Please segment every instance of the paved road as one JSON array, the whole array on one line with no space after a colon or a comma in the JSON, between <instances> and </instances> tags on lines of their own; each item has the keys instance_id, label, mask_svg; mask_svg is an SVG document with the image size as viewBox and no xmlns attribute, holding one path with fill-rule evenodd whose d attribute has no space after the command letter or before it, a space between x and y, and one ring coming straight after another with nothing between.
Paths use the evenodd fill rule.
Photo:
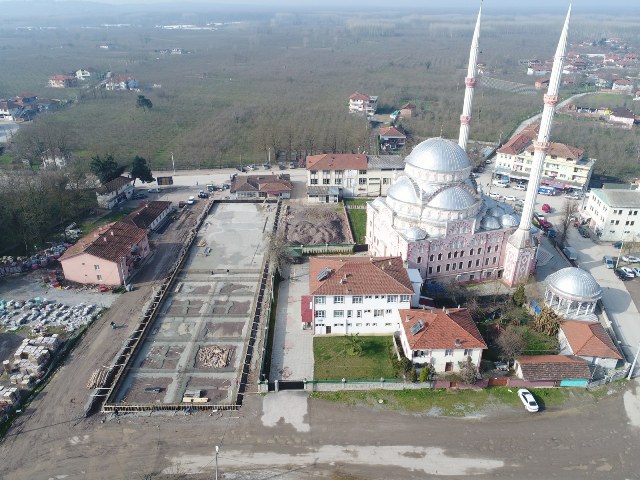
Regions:
<instances>
[{"instance_id":1,"label":"paved road","mask_svg":"<svg viewBox=\"0 0 640 480\"><path fill-rule=\"evenodd\" d=\"M543 113L539 113L521 122L512 135L515 135L519 133L530 125L540 121L542 114ZM590 94L591 93L581 93L572 96L561 102L557 105L556 109L562 108L577 98ZM542 112L542 106L541 109Z\"/></svg>"}]
</instances>

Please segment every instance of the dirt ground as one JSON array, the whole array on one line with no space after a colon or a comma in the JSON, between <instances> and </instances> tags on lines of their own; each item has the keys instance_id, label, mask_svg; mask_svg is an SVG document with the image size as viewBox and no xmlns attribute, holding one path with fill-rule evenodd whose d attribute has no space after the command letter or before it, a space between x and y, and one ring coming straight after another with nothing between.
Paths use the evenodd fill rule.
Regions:
<instances>
[{"instance_id":1,"label":"dirt ground","mask_svg":"<svg viewBox=\"0 0 640 480\"><path fill-rule=\"evenodd\" d=\"M285 235L288 244L297 245L345 244L350 241L349 225L344 213L334 206L317 205L311 206L295 205L289 204L283 218Z\"/></svg>"}]
</instances>

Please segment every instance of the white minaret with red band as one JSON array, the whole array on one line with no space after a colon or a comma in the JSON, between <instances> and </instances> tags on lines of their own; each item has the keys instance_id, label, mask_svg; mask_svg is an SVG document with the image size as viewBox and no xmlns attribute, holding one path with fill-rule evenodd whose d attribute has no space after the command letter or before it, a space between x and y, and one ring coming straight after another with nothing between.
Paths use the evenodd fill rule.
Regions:
<instances>
[{"instance_id":1,"label":"white minaret with red band","mask_svg":"<svg viewBox=\"0 0 640 480\"><path fill-rule=\"evenodd\" d=\"M539 187L545 159L550 143L550 133L556 105L558 101L558 93L566 50L571 7L569 8L554 59L548 92L544 97L544 107L538 137L534 144L535 151L519 228L511 235L505 249L505 258L503 280L509 287L525 282L535 266L537 246L531 234L531 225L537 192Z\"/></svg>"},{"instance_id":2,"label":"white minaret with red band","mask_svg":"<svg viewBox=\"0 0 640 480\"><path fill-rule=\"evenodd\" d=\"M459 119L461 123L460 128L458 144L465 152L469 136L469 131L472 115L472 106L474 91L476 83L476 68L479 49L480 26L482 9L482 2L481 4L476 23L470 52L467 76L465 79L465 94L463 108L463 112Z\"/></svg>"}]
</instances>

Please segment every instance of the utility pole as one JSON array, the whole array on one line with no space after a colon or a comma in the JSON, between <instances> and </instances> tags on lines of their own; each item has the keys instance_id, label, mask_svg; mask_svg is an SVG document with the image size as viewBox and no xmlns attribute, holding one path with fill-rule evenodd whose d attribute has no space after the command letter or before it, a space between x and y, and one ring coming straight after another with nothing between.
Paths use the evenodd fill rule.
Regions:
<instances>
[{"instance_id":1,"label":"utility pole","mask_svg":"<svg viewBox=\"0 0 640 480\"><path fill-rule=\"evenodd\" d=\"M215 447L216 454L215 457L215 480L218 480L218 459L219 447L217 444Z\"/></svg>"},{"instance_id":2,"label":"utility pole","mask_svg":"<svg viewBox=\"0 0 640 480\"><path fill-rule=\"evenodd\" d=\"M173 169L173 175L175 176L176 174L174 158L173 152L171 152L171 157Z\"/></svg>"},{"instance_id":3,"label":"utility pole","mask_svg":"<svg viewBox=\"0 0 640 480\"><path fill-rule=\"evenodd\" d=\"M631 380L633 373L634 370L637 363L638 357L640 353L640 342L639 342L636 353L628 374L627 379L627 380Z\"/></svg>"}]
</instances>

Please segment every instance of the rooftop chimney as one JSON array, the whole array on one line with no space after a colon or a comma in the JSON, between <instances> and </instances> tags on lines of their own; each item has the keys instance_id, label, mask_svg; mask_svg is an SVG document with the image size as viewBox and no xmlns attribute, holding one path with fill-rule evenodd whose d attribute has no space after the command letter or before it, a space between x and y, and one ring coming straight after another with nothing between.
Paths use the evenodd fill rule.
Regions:
<instances>
[{"instance_id":1,"label":"rooftop chimney","mask_svg":"<svg viewBox=\"0 0 640 480\"><path fill-rule=\"evenodd\" d=\"M411 315L407 314L405 316L405 321L408 322L409 322L411 317L409 316Z\"/></svg>"}]
</instances>

